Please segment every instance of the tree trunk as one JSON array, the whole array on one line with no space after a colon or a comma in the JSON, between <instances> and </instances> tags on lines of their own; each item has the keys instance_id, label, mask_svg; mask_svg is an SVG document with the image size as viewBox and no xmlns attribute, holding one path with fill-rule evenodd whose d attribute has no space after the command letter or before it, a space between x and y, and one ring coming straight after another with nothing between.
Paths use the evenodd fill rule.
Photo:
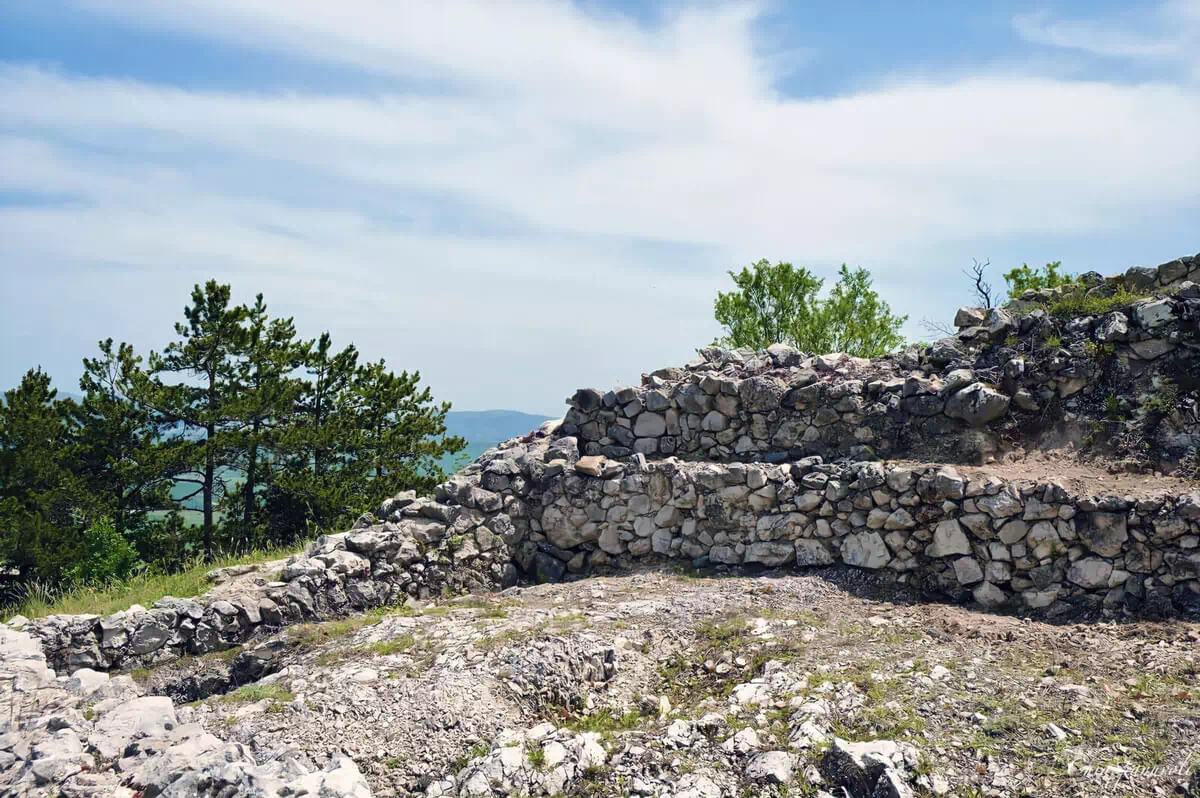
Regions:
<instances>
[{"instance_id":1,"label":"tree trunk","mask_svg":"<svg viewBox=\"0 0 1200 798\"><path fill-rule=\"evenodd\" d=\"M210 562L214 559L213 544L213 500L215 476L215 460L213 450L214 425L206 425L205 466L202 490L203 502L203 539L205 560Z\"/></svg>"},{"instance_id":2,"label":"tree trunk","mask_svg":"<svg viewBox=\"0 0 1200 798\"><path fill-rule=\"evenodd\" d=\"M254 433L255 437L249 444L246 475L243 491L244 491L243 501L244 505L243 512L243 522L248 527L252 523L255 497L256 482L257 476L256 471L258 446L257 441L258 422L254 422Z\"/></svg>"},{"instance_id":3,"label":"tree trunk","mask_svg":"<svg viewBox=\"0 0 1200 798\"><path fill-rule=\"evenodd\" d=\"M215 464L214 439L216 428L217 389L215 372L210 369L208 373L208 387L207 408L209 415L208 423L205 427L206 434L205 447L205 469L203 489L203 530L205 559L210 562L214 559L213 544L213 506L215 475Z\"/></svg>"}]
</instances>

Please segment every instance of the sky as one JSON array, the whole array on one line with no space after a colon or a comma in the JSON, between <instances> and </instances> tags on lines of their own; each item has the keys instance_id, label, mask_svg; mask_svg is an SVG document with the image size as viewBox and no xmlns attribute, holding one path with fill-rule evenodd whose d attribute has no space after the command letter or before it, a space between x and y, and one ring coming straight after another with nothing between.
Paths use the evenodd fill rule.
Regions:
<instances>
[{"instance_id":1,"label":"sky","mask_svg":"<svg viewBox=\"0 0 1200 798\"><path fill-rule=\"evenodd\" d=\"M1061 259L1066 270L1111 273L1200 251L1200 0L1156 2L608 2L594 0L10 0L0 5L0 385L14 385L26 369L41 364L68 391L101 338L130 341L142 353L165 346L195 284L216 277L248 303L261 291L274 314L293 316L305 337L329 330L337 344L355 343L365 358L420 373L435 395L461 409L509 408L558 416L575 388L636 384L642 372L685 362L721 332L711 316L714 296L731 285L727 272L763 258L788 261L831 279L841 263L868 268L912 339L929 338L920 319L946 320L972 296L962 268L989 258L997 285L1000 269Z\"/></svg>"}]
</instances>

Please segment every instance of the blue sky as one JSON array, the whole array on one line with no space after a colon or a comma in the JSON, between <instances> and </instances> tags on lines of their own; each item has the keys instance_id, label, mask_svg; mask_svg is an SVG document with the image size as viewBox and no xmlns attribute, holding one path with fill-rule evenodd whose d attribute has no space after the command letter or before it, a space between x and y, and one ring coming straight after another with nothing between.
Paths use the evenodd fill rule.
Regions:
<instances>
[{"instance_id":1,"label":"blue sky","mask_svg":"<svg viewBox=\"0 0 1200 798\"><path fill-rule=\"evenodd\" d=\"M372 358L422 373L437 395L464 409L503 407L556 414L573 388L634 383L640 372L684 361L717 333L710 307L729 270L763 257L805 265L828 277L842 261L868 267L894 309L910 315L909 336L922 338L921 318L946 319L970 296L959 269L978 257L1001 267L1061 259L1069 269L1113 272L1198 251L1200 241L1200 2L673 3L422 0L18 0L0 8L0 381L11 385L29 365L42 364L69 390L99 338L127 339L143 351L164 345L194 283L217 276L248 301L257 291L310 336L326 329Z\"/></svg>"}]
</instances>

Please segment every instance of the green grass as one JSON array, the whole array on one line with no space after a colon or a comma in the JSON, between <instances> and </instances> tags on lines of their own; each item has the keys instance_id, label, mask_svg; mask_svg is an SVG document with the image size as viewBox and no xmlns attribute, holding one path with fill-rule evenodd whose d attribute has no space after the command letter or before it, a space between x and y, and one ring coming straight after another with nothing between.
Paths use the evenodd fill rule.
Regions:
<instances>
[{"instance_id":1,"label":"green grass","mask_svg":"<svg viewBox=\"0 0 1200 798\"><path fill-rule=\"evenodd\" d=\"M271 702L267 708L267 712L278 712L283 710L284 705L294 699L294 695L288 690L277 684L251 684L242 687L231 693L225 695L220 698L221 703L237 703L246 704L267 700Z\"/></svg>"},{"instance_id":2,"label":"green grass","mask_svg":"<svg viewBox=\"0 0 1200 798\"><path fill-rule=\"evenodd\" d=\"M318 623L312 623L297 625L290 628L287 633L287 641L295 647L306 649L314 647L331 640L346 636L368 626L376 625L388 616L411 616L414 612L404 605L379 607L355 616Z\"/></svg>"},{"instance_id":3,"label":"green grass","mask_svg":"<svg viewBox=\"0 0 1200 798\"><path fill-rule=\"evenodd\" d=\"M193 597L204 593L212 587L204 577L212 569L236 565L251 564L282 558L294 553L296 549L257 550L238 556L220 557L211 562L198 561L183 571L171 574L148 572L117 583L101 586L76 587L59 593L41 586L31 586L21 602L5 611L4 621L18 614L31 619L58 614L85 614L108 615L136 604L148 606L160 598L170 595L178 598Z\"/></svg>"},{"instance_id":4,"label":"green grass","mask_svg":"<svg viewBox=\"0 0 1200 798\"><path fill-rule=\"evenodd\" d=\"M1138 301L1146 298L1151 295L1131 291L1122 286L1110 297L1087 297L1080 291L1069 293L1053 301L1048 308L1050 313L1061 318L1072 318L1093 315L1100 315L1127 307Z\"/></svg>"},{"instance_id":5,"label":"green grass","mask_svg":"<svg viewBox=\"0 0 1200 798\"><path fill-rule=\"evenodd\" d=\"M388 640L374 643L369 645L366 649L371 653L380 656L386 656L405 652L412 648L415 643L415 638L412 634L408 634Z\"/></svg>"},{"instance_id":6,"label":"green grass","mask_svg":"<svg viewBox=\"0 0 1200 798\"><path fill-rule=\"evenodd\" d=\"M629 710L620 715L616 715L610 710L606 708L592 714L576 718L570 721L565 725L577 732L594 732L604 734L633 729L639 726L643 720L643 716L638 710Z\"/></svg>"}]
</instances>

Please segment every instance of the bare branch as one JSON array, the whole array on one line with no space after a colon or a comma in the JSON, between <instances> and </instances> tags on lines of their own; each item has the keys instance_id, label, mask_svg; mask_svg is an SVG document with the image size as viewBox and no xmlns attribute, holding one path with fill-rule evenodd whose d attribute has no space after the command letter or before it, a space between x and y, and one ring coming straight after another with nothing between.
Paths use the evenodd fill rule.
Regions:
<instances>
[{"instance_id":1,"label":"bare branch","mask_svg":"<svg viewBox=\"0 0 1200 798\"><path fill-rule=\"evenodd\" d=\"M973 265L969 271L963 270L964 274L973 281L976 298L982 306L989 309L993 307L992 290L991 284L985 281L985 272L990 266L990 258L981 263L973 257Z\"/></svg>"},{"instance_id":2,"label":"bare branch","mask_svg":"<svg viewBox=\"0 0 1200 798\"><path fill-rule=\"evenodd\" d=\"M957 331L949 325L926 318L923 318L919 323L922 329L929 333L938 335L942 337L949 337L955 335Z\"/></svg>"}]
</instances>

